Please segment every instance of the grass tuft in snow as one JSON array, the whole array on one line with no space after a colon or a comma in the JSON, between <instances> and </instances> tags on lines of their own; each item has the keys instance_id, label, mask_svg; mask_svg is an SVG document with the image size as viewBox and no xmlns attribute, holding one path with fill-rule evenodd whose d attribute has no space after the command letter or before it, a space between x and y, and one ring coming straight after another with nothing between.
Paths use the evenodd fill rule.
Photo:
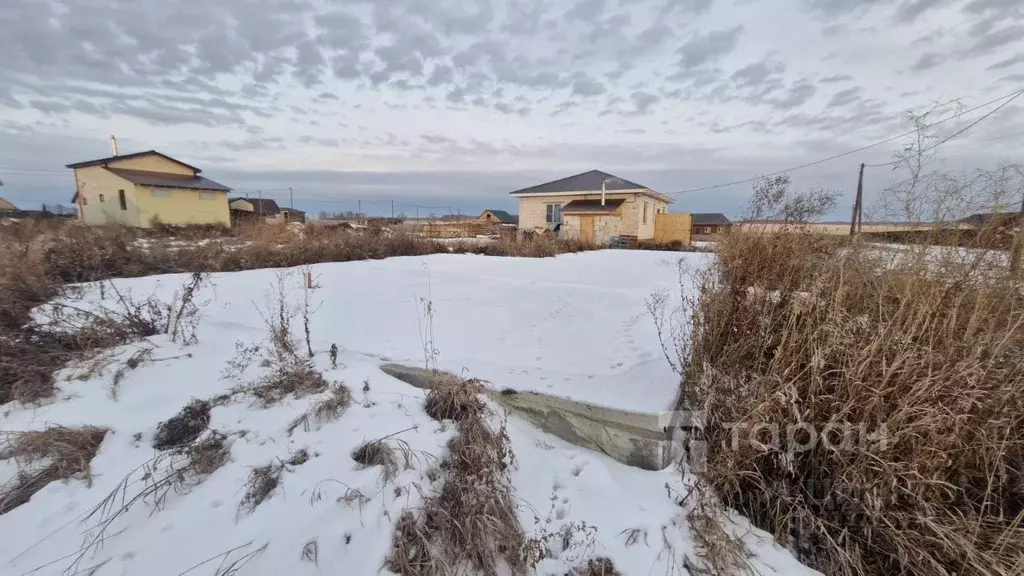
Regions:
<instances>
[{"instance_id":1,"label":"grass tuft in snow","mask_svg":"<svg viewBox=\"0 0 1024 576\"><path fill-rule=\"evenodd\" d=\"M306 449L300 449L287 460L274 462L260 467L253 468L245 485L246 491L238 507L238 515L250 514L261 504L271 497L273 493L280 484L282 475L288 466L298 466L307 462L310 457Z\"/></svg>"},{"instance_id":2,"label":"grass tuft in snow","mask_svg":"<svg viewBox=\"0 0 1024 576\"><path fill-rule=\"evenodd\" d=\"M239 506L239 514L247 514L252 512L261 504L268 499L279 484L281 475L284 469L284 465L277 463L272 463L259 467L253 468L246 483L246 492Z\"/></svg>"},{"instance_id":3,"label":"grass tuft in snow","mask_svg":"<svg viewBox=\"0 0 1024 576\"><path fill-rule=\"evenodd\" d=\"M487 421L494 416L477 395L483 390L480 381L450 379L435 383L427 397L428 413L433 394L434 418L456 420L457 433L448 446L448 453L439 466L446 476L439 492L428 497L415 521L404 514L396 526L391 552L385 567L403 576L431 576L455 573L466 569L490 576L503 572L527 574L533 559L528 557L528 543L518 519L508 472L515 461L504 424L496 432Z\"/></svg>"},{"instance_id":4,"label":"grass tuft in snow","mask_svg":"<svg viewBox=\"0 0 1024 576\"><path fill-rule=\"evenodd\" d=\"M339 383L331 386L327 393L327 397L321 399L314 402L309 409L291 423L288 428L288 434L293 433L300 425L304 431L317 430L324 424L338 419L351 404L352 400L352 394L344 384Z\"/></svg>"},{"instance_id":5,"label":"grass tuft in snow","mask_svg":"<svg viewBox=\"0 0 1024 576\"><path fill-rule=\"evenodd\" d=\"M380 467L381 484L386 484L395 478L399 470L400 461L405 470L413 469L413 461L429 460L434 457L428 453L414 451L407 442L393 437L405 432L418 429L418 425L406 429L372 441L366 442L355 449L352 454L352 459L360 464L362 468Z\"/></svg>"},{"instance_id":6,"label":"grass tuft in snow","mask_svg":"<svg viewBox=\"0 0 1024 576\"><path fill-rule=\"evenodd\" d=\"M437 372L431 376L428 383L430 388L426 396L425 411L429 416L438 421L451 420L459 422L469 419L480 419L485 411L485 406L479 395L483 390L482 384L476 379L465 380L443 373Z\"/></svg>"},{"instance_id":7,"label":"grass tuft in snow","mask_svg":"<svg viewBox=\"0 0 1024 576\"><path fill-rule=\"evenodd\" d=\"M209 426L211 419L211 407L208 402L201 400L194 400L173 417L159 424L153 442L153 447L158 450L166 450L187 445L196 440Z\"/></svg>"},{"instance_id":8,"label":"grass tuft in snow","mask_svg":"<svg viewBox=\"0 0 1024 576\"><path fill-rule=\"evenodd\" d=\"M622 576L622 573L617 570L612 560L606 557L589 558L585 563L573 569L568 576Z\"/></svg>"},{"instance_id":9,"label":"grass tuft in snow","mask_svg":"<svg viewBox=\"0 0 1024 576\"><path fill-rule=\"evenodd\" d=\"M97 427L68 428L59 426L40 431L9 433L0 445L0 459L15 459L19 468L19 474L11 486L0 487L0 515L5 513L29 501L34 494L55 480L83 477L87 482L91 482L90 463L97 452L108 430Z\"/></svg>"}]
</instances>

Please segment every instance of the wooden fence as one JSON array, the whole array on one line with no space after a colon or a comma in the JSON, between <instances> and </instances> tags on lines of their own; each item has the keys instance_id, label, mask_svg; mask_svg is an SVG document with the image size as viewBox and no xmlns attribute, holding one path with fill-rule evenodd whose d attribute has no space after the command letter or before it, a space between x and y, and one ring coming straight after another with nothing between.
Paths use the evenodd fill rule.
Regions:
<instances>
[{"instance_id":1,"label":"wooden fence","mask_svg":"<svg viewBox=\"0 0 1024 576\"><path fill-rule=\"evenodd\" d=\"M692 214L688 213L660 213L655 215L655 225L654 238L655 242L665 244L677 241L681 242L683 246L689 246L691 243L692 225Z\"/></svg>"}]
</instances>

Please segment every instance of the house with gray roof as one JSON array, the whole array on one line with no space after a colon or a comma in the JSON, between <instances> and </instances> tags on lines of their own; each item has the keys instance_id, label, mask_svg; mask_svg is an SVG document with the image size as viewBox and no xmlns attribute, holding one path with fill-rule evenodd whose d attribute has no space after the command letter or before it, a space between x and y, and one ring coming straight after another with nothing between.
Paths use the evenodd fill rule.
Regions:
<instances>
[{"instance_id":1,"label":"house with gray roof","mask_svg":"<svg viewBox=\"0 0 1024 576\"><path fill-rule=\"evenodd\" d=\"M719 213L692 213L692 219L693 233L700 235L720 234L732 226L732 222L723 214Z\"/></svg>"},{"instance_id":2,"label":"house with gray roof","mask_svg":"<svg viewBox=\"0 0 1024 576\"><path fill-rule=\"evenodd\" d=\"M519 201L519 229L534 231L554 231L563 236L601 244L607 243L615 236L628 236L640 239L653 239L656 215L667 212L673 198L655 191L645 186L599 170L591 171L521 189L509 193Z\"/></svg>"}]
</instances>

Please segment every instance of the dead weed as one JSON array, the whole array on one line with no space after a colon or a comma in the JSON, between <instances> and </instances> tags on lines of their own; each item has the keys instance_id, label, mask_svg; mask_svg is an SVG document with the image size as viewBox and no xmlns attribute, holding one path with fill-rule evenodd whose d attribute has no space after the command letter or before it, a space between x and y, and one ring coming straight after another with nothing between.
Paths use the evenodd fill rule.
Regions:
<instances>
[{"instance_id":1,"label":"dead weed","mask_svg":"<svg viewBox=\"0 0 1024 576\"><path fill-rule=\"evenodd\" d=\"M0 459L14 459L20 471L14 485L0 491L0 514L5 513L29 501L32 496L52 481L80 477L91 483L90 462L97 452L108 430L97 427L68 428L57 426L45 430L7 434L0 450Z\"/></svg>"}]
</instances>

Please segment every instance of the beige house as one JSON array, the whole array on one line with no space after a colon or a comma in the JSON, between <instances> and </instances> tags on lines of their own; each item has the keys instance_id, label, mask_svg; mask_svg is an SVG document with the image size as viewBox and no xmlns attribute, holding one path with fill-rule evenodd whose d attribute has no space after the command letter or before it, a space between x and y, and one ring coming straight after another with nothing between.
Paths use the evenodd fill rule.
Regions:
<instances>
[{"instance_id":1,"label":"beige house","mask_svg":"<svg viewBox=\"0 0 1024 576\"><path fill-rule=\"evenodd\" d=\"M150 151L110 157L67 165L75 173L76 193L71 201L78 207L78 218L89 225L118 224L147 228L158 222L175 225L192 224L212 224L231 225L227 195L230 188L199 175L200 169L155 151Z\"/></svg>"},{"instance_id":2,"label":"beige house","mask_svg":"<svg viewBox=\"0 0 1024 576\"><path fill-rule=\"evenodd\" d=\"M639 239L654 239L656 215L667 211L673 199L639 184L622 179L602 171L593 170L581 174L512 192L511 196L519 199L519 229L536 231L553 230L566 237L604 244L616 236L630 236Z\"/></svg>"}]
</instances>

